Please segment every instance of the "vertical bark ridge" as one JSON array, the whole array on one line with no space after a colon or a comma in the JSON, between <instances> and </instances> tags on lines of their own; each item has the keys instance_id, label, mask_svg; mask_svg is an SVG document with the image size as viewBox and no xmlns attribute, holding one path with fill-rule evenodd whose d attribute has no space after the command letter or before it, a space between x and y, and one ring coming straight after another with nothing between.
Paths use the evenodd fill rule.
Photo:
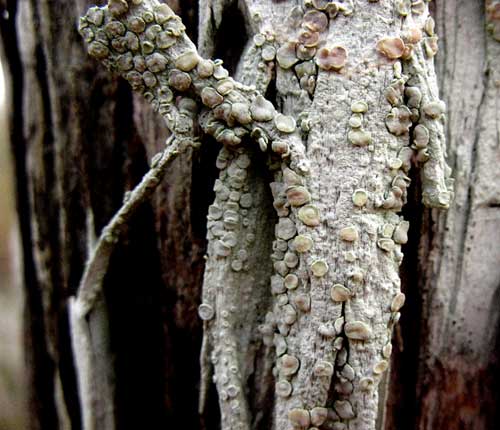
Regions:
<instances>
[{"instance_id":1,"label":"vertical bark ridge","mask_svg":"<svg viewBox=\"0 0 500 430\"><path fill-rule=\"evenodd\" d=\"M0 27L4 60L6 74L7 88L11 89L9 96L11 106L10 113L10 142L15 164L16 201L22 245L23 269L23 279L25 287L25 305L24 316L25 334L24 341L25 357L27 365L27 382L31 388L28 395L29 421L32 429L58 428L55 400L52 394L54 390L54 364L48 352L48 347L46 341L41 293L32 252L33 246L33 235L30 216L29 203L29 184L26 175L27 169L26 156L28 144L24 133L23 112L23 100L25 88L24 72L21 48L18 42L16 24L19 12L19 6L17 1L2 1L2 18Z\"/></svg>"}]
</instances>

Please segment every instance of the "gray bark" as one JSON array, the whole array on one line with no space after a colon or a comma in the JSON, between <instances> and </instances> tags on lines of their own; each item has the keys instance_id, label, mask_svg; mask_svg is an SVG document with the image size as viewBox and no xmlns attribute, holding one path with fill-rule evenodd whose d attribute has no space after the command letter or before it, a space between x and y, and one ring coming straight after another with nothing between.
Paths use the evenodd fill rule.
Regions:
<instances>
[{"instance_id":1,"label":"gray bark","mask_svg":"<svg viewBox=\"0 0 500 430\"><path fill-rule=\"evenodd\" d=\"M257 103L259 92L273 102L273 121L246 120L237 112L219 124L245 136L237 150L227 144L232 135L214 128L212 107L202 107L199 124L204 133L200 150L189 150L175 161L151 203L144 203L113 246L96 306L72 313L73 331L69 329L68 299L75 294L78 303L84 267L103 228L148 167L147 160L161 150L168 132L143 101L86 56L72 23L87 7L81 0L71 12L49 1L6 2L10 17L2 22L3 49L8 55L13 91L13 146L17 161L18 196L24 251L28 338L39 343L28 348L32 373L32 428L132 428L160 423L198 428L217 428L218 402L222 429L319 428L323 429L442 428L490 429L498 425L493 387L498 378L498 231L499 177L494 160L498 158L498 54L496 2L488 1L488 27L481 3L436 1L437 32L443 36L437 79L433 69L435 41L425 2L416 2L405 19L405 1L339 2L340 9L327 28L318 22L321 43L329 50L337 46L347 49L346 64L329 71L321 61L288 68L286 43L302 35L293 22L304 20L292 1L200 1L200 26L189 25L197 9L186 3L181 11L191 37L199 35L198 52L206 58L222 57L235 80L233 91L223 94L230 103ZM446 207L450 196L449 172L444 163L445 135L456 182L455 199L448 213L423 209L417 198L432 206ZM400 280L398 273L408 225L398 213L407 199L408 174L422 187L410 188L407 216L411 223ZM218 78L202 78L186 67L195 85L190 96L199 102L205 88L217 88ZM182 135L183 102L162 113L169 128ZM164 55L172 61L194 47L183 34ZM398 37L414 48L404 61L387 58L400 48ZM412 144L422 168L421 181L409 170ZM392 327L398 327L391 374L383 372L389 367ZM255 127L259 127L261 150L267 144L275 155L263 155L255 142ZM400 288L408 295L401 326L396 326L403 298ZM201 303L199 314L205 320L202 348L196 308ZM438 81L449 111L445 118L439 100ZM299 127L296 131L277 111L295 118ZM415 28L423 30L423 41L410 41ZM215 161L217 147L210 135L226 144ZM153 89L153 99L162 102L161 85ZM208 191L216 177L214 202ZM17 24L17 46L11 36ZM278 156L288 146L292 155Z\"/></svg>"}]
</instances>

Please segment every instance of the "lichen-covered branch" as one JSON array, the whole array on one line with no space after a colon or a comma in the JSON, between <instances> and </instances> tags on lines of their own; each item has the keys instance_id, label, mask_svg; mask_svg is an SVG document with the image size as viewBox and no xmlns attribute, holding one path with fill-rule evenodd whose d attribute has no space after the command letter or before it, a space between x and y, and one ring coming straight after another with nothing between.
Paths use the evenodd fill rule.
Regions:
<instances>
[{"instance_id":1,"label":"lichen-covered branch","mask_svg":"<svg viewBox=\"0 0 500 430\"><path fill-rule=\"evenodd\" d=\"M209 212L209 245L203 297L198 313L205 322L203 369L207 369L206 357L210 355L221 405L223 430L250 429L256 423L248 403L248 375L242 350L252 338L273 346L276 354L274 429L375 429L379 410L377 386L389 365L392 332L405 298L401 292L398 268L403 256L400 246L407 242L408 223L398 215L405 202L412 159L423 163L424 204L446 208L452 196L448 169L444 160L444 105L439 101L432 63L436 41L425 0L338 1L308 0L304 2L245 0L247 27L257 29L246 49L239 73L246 80L253 64L264 73L257 75L256 82L264 90L270 77L275 75L277 109L254 88L232 80L219 60L203 60L185 34L182 23L167 6L155 0L110 0L106 7L90 9L79 25L92 55L126 78L159 112L176 135L197 127L226 146L217 160L222 173L216 185L216 199ZM271 189L278 218L271 258L274 270L267 293L261 287L253 298L249 279L266 261L265 248L251 244L263 222L263 208L254 203L262 200L262 181L255 181L257 147L269 156L269 170L274 176ZM177 96L189 101L189 110L199 115L197 123L171 114ZM203 13L219 25L226 2L202 3ZM271 312L267 312L268 296L272 296ZM257 321L262 321L259 332L255 331Z\"/></svg>"},{"instance_id":2,"label":"lichen-covered branch","mask_svg":"<svg viewBox=\"0 0 500 430\"><path fill-rule=\"evenodd\" d=\"M453 180L450 176L452 171L447 165L445 160L446 144L445 130L446 112L446 105L439 97L437 79L434 69L433 59L438 49L438 39L434 29L435 25L432 17L424 13L407 19L406 20L403 34L407 42L412 41L411 52L404 64L403 71L409 75L405 90L406 102L411 111L411 118L415 126L413 130L413 147L417 152L416 158L418 162L423 164L421 169L423 202L428 206L445 208L449 207L453 190Z\"/></svg>"},{"instance_id":3,"label":"lichen-covered branch","mask_svg":"<svg viewBox=\"0 0 500 430\"><path fill-rule=\"evenodd\" d=\"M204 411L209 386L213 381L218 389L222 428L256 428L269 414L263 413L267 406L267 401L274 388L269 382L274 361L274 350L272 343L263 343L258 327L264 322L266 311L271 307L268 281L273 269L268 257L271 251L272 223L260 221L272 218L267 179L261 170L266 160L259 153L260 149L245 145L234 148L222 147L216 164L220 171L215 188L215 201L209 209L208 222L208 249L203 288L202 303L199 309L201 318L206 319L200 363L201 367L200 412ZM235 78L242 84L255 86L261 94L265 93L272 76L270 67L257 67L255 54L250 47L240 60ZM206 53L213 49L214 30L202 26L200 37L201 52ZM200 9L210 12L210 6L201 2ZM254 395L248 396L251 391Z\"/></svg>"},{"instance_id":4,"label":"lichen-covered branch","mask_svg":"<svg viewBox=\"0 0 500 430\"><path fill-rule=\"evenodd\" d=\"M102 61L110 70L116 71L128 80L134 90L139 91L164 118L168 126L178 134L188 130L195 125L173 117L171 111L175 96L192 97L202 106L199 123L203 130L225 145L237 146L245 135L249 135L265 149L269 140L286 139L300 148L290 135L295 131L295 120L277 113L271 103L267 102L254 88L244 86L230 78L221 61L213 61L200 58L194 45L185 34L183 24L168 6L155 0L143 0L129 4L124 0L109 1L109 6L91 8L80 24L80 31L89 45L89 54Z\"/></svg>"}]
</instances>

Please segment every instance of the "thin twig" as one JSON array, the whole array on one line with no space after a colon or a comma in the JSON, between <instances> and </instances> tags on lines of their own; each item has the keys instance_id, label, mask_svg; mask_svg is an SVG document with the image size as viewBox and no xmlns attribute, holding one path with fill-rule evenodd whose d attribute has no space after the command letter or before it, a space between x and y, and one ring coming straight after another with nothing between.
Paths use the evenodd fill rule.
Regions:
<instances>
[{"instance_id":1,"label":"thin twig","mask_svg":"<svg viewBox=\"0 0 500 430\"><path fill-rule=\"evenodd\" d=\"M132 191L122 206L102 231L94 250L89 259L78 289L77 298L80 304L82 314L88 314L92 309L98 296L102 289L103 280L107 272L112 253L124 228L141 204L152 194L163 178L168 165L187 147L172 135L166 143L167 147L142 180Z\"/></svg>"}]
</instances>

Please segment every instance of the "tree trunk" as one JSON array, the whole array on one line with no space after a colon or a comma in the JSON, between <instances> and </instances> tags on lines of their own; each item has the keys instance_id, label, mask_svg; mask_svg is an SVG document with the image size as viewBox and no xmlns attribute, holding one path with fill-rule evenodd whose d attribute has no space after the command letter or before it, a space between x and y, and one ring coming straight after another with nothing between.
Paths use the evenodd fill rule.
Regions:
<instances>
[{"instance_id":1,"label":"tree trunk","mask_svg":"<svg viewBox=\"0 0 500 430\"><path fill-rule=\"evenodd\" d=\"M231 0L169 1L204 58L220 58L247 96L253 84L280 112L296 118L311 174L298 179L294 172L303 170L285 159L269 158L245 137L241 149L221 148L205 127L200 149L187 149L171 165L150 201L144 202L122 232L104 275L103 289L90 313L78 314L78 293L101 232L164 148L169 130L140 95L133 94L126 80L111 74L87 54L76 24L92 2L76 0L69 5L49 0L3 0L0 24L10 97L10 139L15 161L17 203L22 242L25 297L25 346L29 387L30 429L89 429L182 427L192 429L287 429L292 424L330 429L490 429L498 427L499 328L500 240L499 116L500 56L498 1L436 0L431 4L440 38L436 80L432 64L433 48L432 23L415 3L407 19L396 12L410 1L338 1L339 11L323 31L329 47L347 48L347 65L333 71L306 61L285 69L286 49L275 51L296 35L297 1ZM398 214L406 197L406 183L398 197L384 192L387 181L407 176L409 164L403 156L410 143L418 145L414 132L418 124L402 117L417 87L425 107L437 103L437 81L448 108L445 126L423 112L417 122L430 132L430 160L423 164L421 179L413 172L403 217L411 222L402 265L400 248L407 224ZM425 38L401 70L374 48L383 36L393 40L418 25L426 29ZM419 200L443 207L447 192L440 143L445 134L455 183L454 200L448 211L424 208ZM231 212L231 201L240 201L233 227L221 226L219 211ZM296 233L315 244L312 253L300 253ZM390 352L391 328L395 327L390 372L383 374ZM406 294L406 304L399 319L400 289ZM302 213L292 200L310 198Z\"/></svg>"}]
</instances>

